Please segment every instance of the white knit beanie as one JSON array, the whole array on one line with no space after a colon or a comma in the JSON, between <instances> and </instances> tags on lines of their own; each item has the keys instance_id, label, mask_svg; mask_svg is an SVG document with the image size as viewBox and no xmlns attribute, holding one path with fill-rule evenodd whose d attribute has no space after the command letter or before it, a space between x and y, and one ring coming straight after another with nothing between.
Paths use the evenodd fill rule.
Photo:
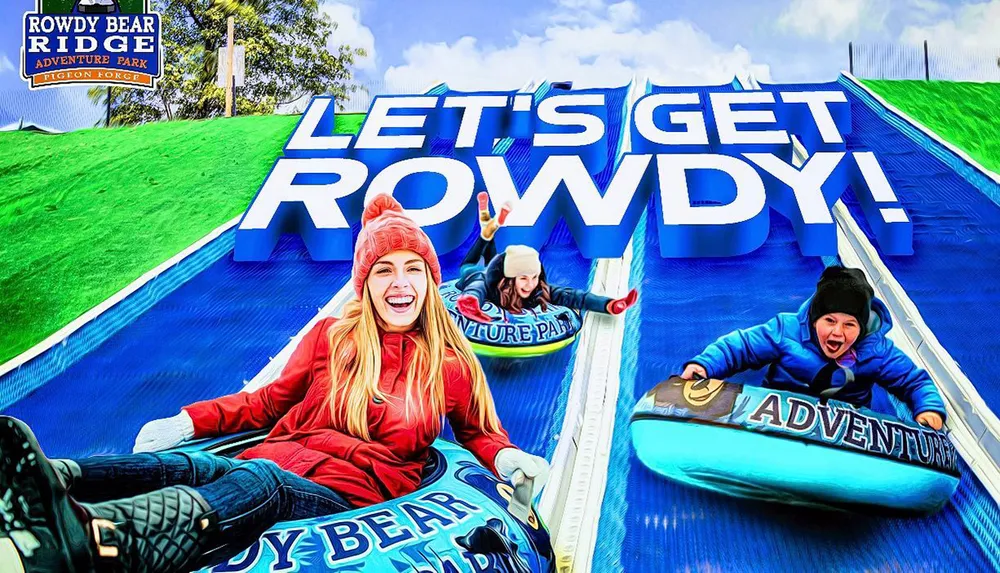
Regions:
<instances>
[{"instance_id":1,"label":"white knit beanie","mask_svg":"<svg viewBox=\"0 0 1000 573\"><path fill-rule=\"evenodd\" d=\"M531 275L540 274L541 269L541 265L538 252L534 249L528 246L522 245L509 245L505 251L505 256L503 272L505 277L510 278L514 278L521 275Z\"/></svg>"}]
</instances>

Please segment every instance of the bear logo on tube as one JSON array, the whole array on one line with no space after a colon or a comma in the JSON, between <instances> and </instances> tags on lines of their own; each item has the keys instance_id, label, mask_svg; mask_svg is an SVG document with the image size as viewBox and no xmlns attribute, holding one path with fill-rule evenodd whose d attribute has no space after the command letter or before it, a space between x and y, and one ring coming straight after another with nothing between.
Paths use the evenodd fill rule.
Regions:
<instances>
[{"instance_id":1,"label":"bear logo on tube","mask_svg":"<svg viewBox=\"0 0 1000 573\"><path fill-rule=\"evenodd\" d=\"M649 392L653 395L655 407L671 407L686 410L692 413L696 413L698 418L711 419L720 419L732 413L736 398L740 394L741 385L728 383L722 380L714 379L688 380L675 376L659 384Z\"/></svg>"}]
</instances>

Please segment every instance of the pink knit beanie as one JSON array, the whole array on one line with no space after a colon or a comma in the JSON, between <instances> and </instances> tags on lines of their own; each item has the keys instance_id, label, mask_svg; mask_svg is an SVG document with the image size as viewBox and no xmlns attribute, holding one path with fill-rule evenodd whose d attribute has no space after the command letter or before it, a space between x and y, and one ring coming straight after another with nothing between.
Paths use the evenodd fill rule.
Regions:
<instances>
[{"instance_id":1,"label":"pink knit beanie","mask_svg":"<svg viewBox=\"0 0 1000 573\"><path fill-rule=\"evenodd\" d=\"M432 243L427 235L411 218L406 215L400 203L388 194L379 194L366 206L362 218L362 227L355 247L352 277L356 293L361 298L364 284L373 265L378 259L395 250L410 250L420 255L427 264L436 285L440 285L442 279L440 265Z\"/></svg>"}]
</instances>

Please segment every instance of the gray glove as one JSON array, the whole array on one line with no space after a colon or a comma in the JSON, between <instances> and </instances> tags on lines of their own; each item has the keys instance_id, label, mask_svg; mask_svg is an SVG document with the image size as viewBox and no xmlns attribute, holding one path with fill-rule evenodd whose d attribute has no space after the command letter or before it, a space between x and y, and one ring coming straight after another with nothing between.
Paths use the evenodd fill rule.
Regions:
<instances>
[{"instance_id":1,"label":"gray glove","mask_svg":"<svg viewBox=\"0 0 1000 573\"><path fill-rule=\"evenodd\" d=\"M504 448L497 453L494 461L498 474L505 480L510 481L516 470L521 470L527 478L534 478L534 488L539 489L544 485L547 480L549 472L549 464L545 459L525 452L516 448Z\"/></svg>"},{"instance_id":2,"label":"gray glove","mask_svg":"<svg viewBox=\"0 0 1000 573\"><path fill-rule=\"evenodd\" d=\"M192 419L184 410L178 415L168 418L154 420L144 425L139 432L136 438L133 453L161 451L178 445L194 437L194 427Z\"/></svg>"}]
</instances>

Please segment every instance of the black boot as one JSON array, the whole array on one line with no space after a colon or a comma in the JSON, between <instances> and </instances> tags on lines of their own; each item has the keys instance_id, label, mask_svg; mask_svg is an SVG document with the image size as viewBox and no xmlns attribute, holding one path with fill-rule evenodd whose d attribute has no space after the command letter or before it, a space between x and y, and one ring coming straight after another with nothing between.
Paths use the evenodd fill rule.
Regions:
<instances>
[{"instance_id":1,"label":"black boot","mask_svg":"<svg viewBox=\"0 0 1000 573\"><path fill-rule=\"evenodd\" d=\"M82 505L92 517L92 524L96 540L95 562L99 571L107 570L143 573L162 573L190 570L193 563L210 547L212 534L215 530L215 515L204 499L194 490L185 486L174 486L121 500Z\"/></svg>"},{"instance_id":2,"label":"black boot","mask_svg":"<svg viewBox=\"0 0 1000 573\"><path fill-rule=\"evenodd\" d=\"M30 429L22 421L0 415L0 538L0 570L33 573L78 573L90 571L92 567L86 528L78 515L79 506L75 506L56 472L45 457Z\"/></svg>"}]
</instances>

